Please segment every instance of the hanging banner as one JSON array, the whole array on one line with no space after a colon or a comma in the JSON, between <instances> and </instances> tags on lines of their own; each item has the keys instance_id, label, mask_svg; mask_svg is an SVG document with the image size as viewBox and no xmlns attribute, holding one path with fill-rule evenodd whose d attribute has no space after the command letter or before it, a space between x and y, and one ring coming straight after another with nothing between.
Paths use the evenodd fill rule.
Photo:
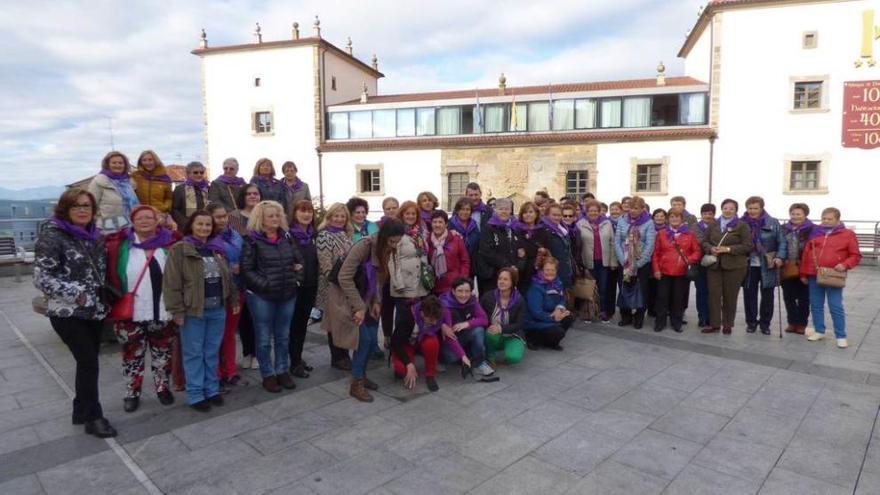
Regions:
<instances>
[{"instance_id":1,"label":"hanging banner","mask_svg":"<svg viewBox=\"0 0 880 495\"><path fill-rule=\"evenodd\" d=\"M845 82L844 86L842 138L842 146L846 148L852 148L871 149L880 147L880 80L875 81L859 81Z\"/></svg>"}]
</instances>

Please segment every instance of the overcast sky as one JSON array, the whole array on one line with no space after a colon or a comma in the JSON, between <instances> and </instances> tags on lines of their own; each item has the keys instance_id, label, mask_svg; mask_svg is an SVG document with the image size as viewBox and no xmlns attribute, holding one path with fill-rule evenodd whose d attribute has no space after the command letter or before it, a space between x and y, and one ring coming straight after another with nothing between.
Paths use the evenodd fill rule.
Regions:
<instances>
[{"instance_id":1,"label":"overcast sky","mask_svg":"<svg viewBox=\"0 0 880 495\"><path fill-rule=\"evenodd\" d=\"M509 86L631 78L652 77L659 59L665 61L668 75L680 75L684 65L675 57L704 0L512 0L506 1L448 0L444 2L375 0L365 1L303 0L223 1L4 1L0 14L0 39L4 40L0 63L0 186L12 188L65 184L97 172L101 158L111 147L111 122L115 147L135 159L142 149L154 148L165 163L181 163L200 158L203 153L199 58L188 53L198 44L199 29L205 27L211 46L252 42L255 21L261 24L264 41L289 38L292 21L299 21L302 36L310 35L315 14L321 16L322 37L342 48L348 35L352 37L355 55L367 62L375 51L385 77L379 84L379 93L386 93L496 86L499 72L505 72Z\"/></svg>"}]
</instances>

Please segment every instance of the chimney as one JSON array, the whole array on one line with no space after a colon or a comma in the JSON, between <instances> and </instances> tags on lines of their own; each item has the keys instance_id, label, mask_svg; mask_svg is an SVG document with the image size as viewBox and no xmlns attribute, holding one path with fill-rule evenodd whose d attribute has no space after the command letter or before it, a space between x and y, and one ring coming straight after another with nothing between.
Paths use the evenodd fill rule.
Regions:
<instances>
[{"instance_id":1,"label":"chimney","mask_svg":"<svg viewBox=\"0 0 880 495\"><path fill-rule=\"evenodd\" d=\"M204 28L201 29L199 48L204 49L208 48L208 44L206 32Z\"/></svg>"},{"instance_id":2,"label":"chimney","mask_svg":"<svg viewBox=\"0 0 880 495\"><path fill-rule=\"evenodd\" d=\"M665 72L666 68L662 61L658 64L657 69L656 84L659 86L665 86L666 84Z\"/></svg>"},{"instance_id":3,"label":"chimney","mask_svg":"<svg viewBox=\"0 0 880 495\"><path fill-rule=\"evenodd\" d=\"M363 103L367 103L368 99L368 90L367 86L365 82L362 82L362 92L360 96L360 102Z\"/></svg>"},{"instance_id":4,"label":"chimney","mask_svg":"<svg viewBox=\"0 0 880 495\"><path fill-rule=\"evenodd\" d=\"M260 26L258 22L257 21L254 36L255 34L256 43L262 43L261 27Z\"/></svg>"},{"instance_id":5,"label":"chimney","mask_svg":"<svg viewBox=\"0 0 880 495\"><path fill-rule=\"evenodd\" d=\"M299 27L299 26L298 22L293 22L292 27L292 39L297 40L300 38Z\"/></svg>"},{"instance_id":6,"label":"chimney","mask_svg":"<svg viewBox=\"0 0 880 495\"><path fill-rule=\"evenodd\" d=\"M375 53L372 55L371 64L373 70L378 71L378 59L376 54Z\"/></svg>"},{"instance_id":7,"label":"chimney","mask_svg":"<svg viewBox=\"0 0 880 495\"><path fill-rule=\"evenodd\" d=\"M348 37L347 40L346 46L346 50L349 56L353 56L353 46L352 41L350 37Z\"/></svg>"},{"instance_id":8,"label":"chimney","mask_svg":"<svg viewBox=\"0 0 880 495\"><path fill-rule=\"evenodd\" d=\"M320 21L317 15L316 14L315 19L313 25L314 34L317 38L321 38L321 32Z\"/></svg>"},{"instance_id":9,"label":"chimney","mask_svg":"<svg viewBox=\"0 0 880 495\"><path fill-rule=\"evenodd\" d=\"M502 72L498 80L499 82L498 87L498 91L499 95L505 95L506 89L506 78L503 72Z\"/></svg>"}]
</instances>

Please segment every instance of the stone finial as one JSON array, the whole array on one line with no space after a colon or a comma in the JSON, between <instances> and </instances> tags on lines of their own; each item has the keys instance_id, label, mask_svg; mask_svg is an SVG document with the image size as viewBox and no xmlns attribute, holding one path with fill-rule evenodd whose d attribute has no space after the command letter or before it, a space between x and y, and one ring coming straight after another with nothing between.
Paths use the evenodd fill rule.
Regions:
<instances>
[{"instance_id":1,"label":"stone finial","mask_svg":"<svg viewBox=\"0 0 880 495\"><path fill-rule=\"evenodd\" d=\"M292 39L296 40L300 38L299 26L298 22L293 22L292 27Z\"/></svg>"},{"instance_id":2,"label":"stone finial","mask_svg":"<svg viewBox=\"0 0 880 495\"><path fill-rule=\"evenodd\" d=\"M256 43L262 43L262 39L261 28L258 22L257 21L254 36L255 34Z\"/></svg>"},{"instance_id":3,"label":"stone finial","mask_svg":"<svg viewBox=\"0 0 880 495\"><path fill-rule=\"evenodd\" d=\"M201 29L199 48L204 49L208 48L208 42L206 32L204 28Z\"/></svg>"},{"instance_id":4,"label":"stone finial","mask_svg":"<svg viewBox=\"0 0 880 495\"><path fill-rule=\"evenodd\" d=\"M321 37L321 32L320 21L318 15L315 15L315 19L313 24L313 28L315 36L319 38Z\"/></svg>"},{"instance_id":5,"label":"stone finial","mask_svg":"<svg viewBox=\"0 0 880 495\"><path fill-rule=\"evenodd\" d=\"M662 61L657 65L657 86L665 86L666 82L665 77L665 72L666 68Z\"/></svg>"},{"instance_id":6,"label":"stone finial","mask_svg":"<svg viewBox=\"0 0 880 495\"><path fill-rule=\"evenodd\" d=\"M347 38L346 49L347 53L351 56L353 56L353 46L352 41L350 37Z\"/></svg>"},{"instance_id":7,"label":"stone finial","mask_svg":"<svg viewBox=\"0 0 880 495\"><path fill-rule=\"evenodd\" d=\"M378 59L376 54L374 53L372 56L371 61L371 65L373 69L373 70L378 71Z\"/></svg>"},{"instance_id":8,"label":"stone finial","mask_svg":"<svg viewBox=\"0 0 880 495\"><path fill-rule=\"evenodd\" d=\"M499 95L503 95L505 94L506 86L506 77L503 72L499 75L498 83Z\"/></svg>"},{"instance_id":9,"label":"stone finial","mask_svg":"<svg viewBox=\"0 0 880 495\"><path fill-rule=\"evenodd\" d=\"M368 99L368 88L366 82L362 82L362 92L360 96L360 102L363 103L367 103Z\"/></svg>"}]
</instances>

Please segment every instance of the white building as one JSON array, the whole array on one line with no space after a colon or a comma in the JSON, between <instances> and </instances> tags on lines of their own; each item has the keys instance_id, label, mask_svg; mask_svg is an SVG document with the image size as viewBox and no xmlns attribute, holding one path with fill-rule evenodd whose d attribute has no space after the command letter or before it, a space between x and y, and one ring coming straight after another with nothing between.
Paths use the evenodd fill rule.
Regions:
<instances>
[{"instance_id":1,"label":"white building","mask_svg":"<svg viewBox=\"0 0 880 495\"><path fill-rule=\"evenodd\" d=\"M446 208L461 195L468 181L481 182L486 196L529 196L541 188L554 197L591 191L606 202L633 193L645 196L653 207L666 206L671 195L686 195L691 211L707 201L762 195L770 212L783 218L792 202L807 202L817 214L824 206L840 206L847 218L880 219L880 204L870 200L872 189L880 180L880 68L879 15L878 0L712 0L702 12L678 55L685 59L684 77L666 77L662 65L651 79L507 88L502 74L498 88L394 95L378 95L376 60L369 66L320 38L320 29L306 39L294 33L291 40L222 47L203 47L192 52L202 57L208 163L214 168L227 156L235 156L245 165L265 155L277 162L296 160L302 176L327 203L361 195L378 211L385 195L412 200L422 189L436 192ZM850 89L850 98L844 103L844 85L862 80Z\"/></svg>"}]
</instances>

